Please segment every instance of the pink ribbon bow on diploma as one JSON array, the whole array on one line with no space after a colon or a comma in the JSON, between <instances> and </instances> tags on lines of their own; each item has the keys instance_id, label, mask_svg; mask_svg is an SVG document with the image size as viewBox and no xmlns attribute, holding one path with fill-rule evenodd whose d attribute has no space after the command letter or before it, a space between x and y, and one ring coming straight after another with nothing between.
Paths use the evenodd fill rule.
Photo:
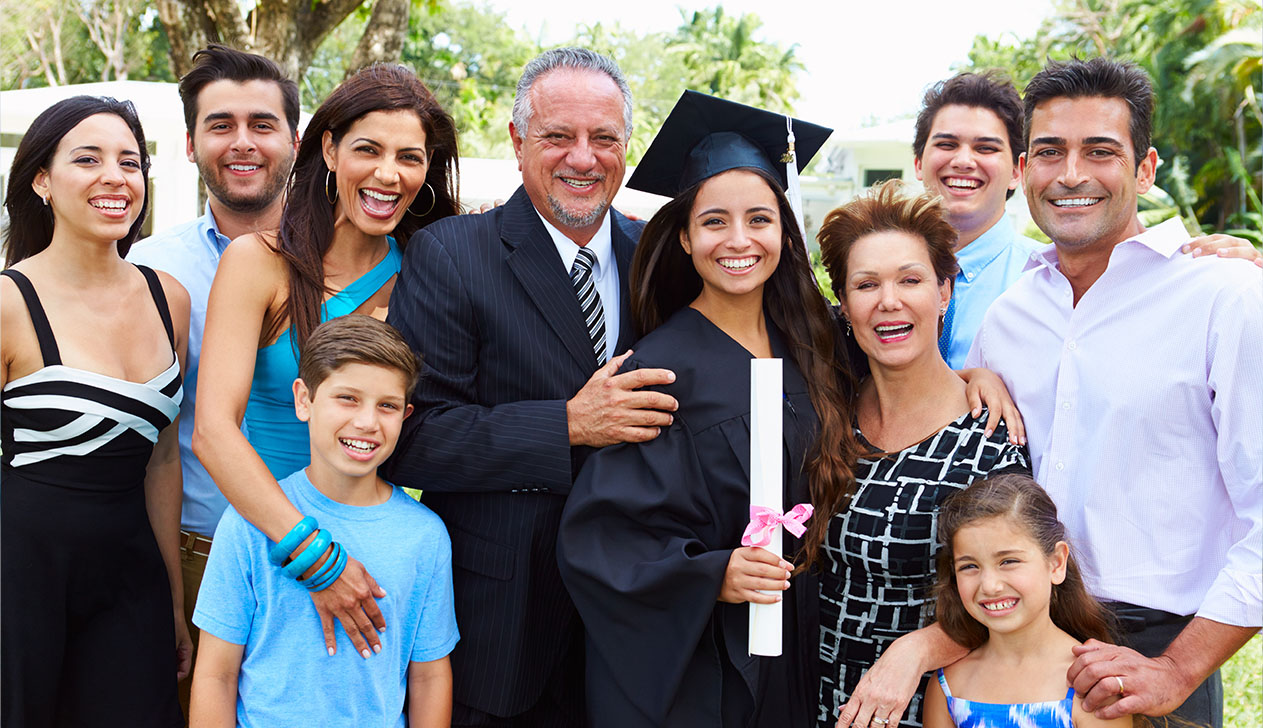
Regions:
<instances>
[{"instance_id":1,"label":"pink ribbon bow on diploma","mask_svg":"<svg viewBox=\"0 0 1263 728\"><path fill-rule=\"evenodd\" d=\"M796 505L787 513L783 514L775 509L764 506L750 506L751 520L744 532L741 542L742 546L767 546L771 541L771 533L777 525L783 525L785 529L796 537L801 537L806 531L804 524L812 515L814 510L812 506L804 503Z\"/></svg>"}]
</instances>

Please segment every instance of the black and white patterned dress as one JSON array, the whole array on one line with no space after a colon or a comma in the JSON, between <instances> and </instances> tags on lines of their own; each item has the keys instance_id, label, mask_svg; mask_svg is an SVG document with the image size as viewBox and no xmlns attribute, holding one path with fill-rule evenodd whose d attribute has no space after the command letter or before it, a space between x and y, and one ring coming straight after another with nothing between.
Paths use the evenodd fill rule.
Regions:
<instances>
[{"instance_id":1,"label":"black and white patterned dress","mask_svg":"<svg viewBox=\"0 0 1263 728\"><path fill-rule=\"evenodd\" d=\"M1003 471L1030 471L1026 448L1007 443L1007 429L1001 425L989 438L984 437L986 411L978 419L966 413L938 433L907 449L881 457L859 459L856 468L856 490L847 510L832 515L825 543L823 569L820 580L820 683L818 726L833 728L839 707L846 702L863 674L895 639L932 621L938 508L945 498L980 478ZM926 683L924 677L901 725L920 726L922 698ZM861 445L876 451L857 429Z\"/></svg>"},{"instance_id":2,"label":"black and white patterned dress","mask_svg":"<svg viewBox=\"0 0 1263 728\"><path fill-rule=\"evenodd\" d=\"M160 432L177 418L183 391L180 369L173 350L169 367L147 382L134 382L64 365L51 326L30 280L12 269L2 272L16 283L26 303L41 350L44 368L8 382L0 393L0 474L4 482L0 495L0 591L0 634L4 647L0 664L0 724L7 726L124 726L146 728L183 726L177 697L175 627L168 575L149 521L144 487L147 465ZM170 344L174 347L172 322L159 279L150 269L141 267Z\"/></svg>"}]
</instances>

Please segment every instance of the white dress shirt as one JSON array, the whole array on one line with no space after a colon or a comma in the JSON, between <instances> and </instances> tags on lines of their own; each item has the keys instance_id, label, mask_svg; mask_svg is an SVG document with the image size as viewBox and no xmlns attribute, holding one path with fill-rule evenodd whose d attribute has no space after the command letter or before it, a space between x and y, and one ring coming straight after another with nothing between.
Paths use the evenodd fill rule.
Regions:
<instances>
[{"instance_id":1,"label":"white dress shirt","mask_svg":"<svg viewBox=\"0 0 1263 728\"><path fill-rule=\"evenodd\" d=\"M1106 270L1074 306L1071 284L1059 270L1056 247L1049 245L1032 254L1027 272L989 309L966 364L991 368L1003 378L1024 417L1036 478L1052 497L1078 554L1088 588L1095 596L1238 626L1263 625L1263 350L1263 277L1258 268L1242 260L1196 259L1179 252L1189 235L1176 218L1114 247Z\"/></svg>"},{"instance_id":2,"label":"white dress shirt","mask_svg":"<svg viewBox=\"0 0 1263 728\"><path fill-rule=\"evenodd\" d=\"M612 251L612 230L611 215L607 212L599 229L585 247L594 254L596 261L592 270L593 281L601 301L605 321L606 337L606 352L601 364L624 352L615 351L620 331L620 292L618 268ZM568 277L578 253L579 246L541 215L539 216L555 245Z\"/></svg>"}]
</instances>

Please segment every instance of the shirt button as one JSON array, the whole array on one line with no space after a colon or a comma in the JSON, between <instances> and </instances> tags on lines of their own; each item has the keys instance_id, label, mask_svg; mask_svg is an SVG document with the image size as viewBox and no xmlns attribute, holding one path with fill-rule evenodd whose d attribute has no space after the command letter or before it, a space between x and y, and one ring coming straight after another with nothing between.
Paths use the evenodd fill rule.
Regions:
<instances>
[{"instance_id":1,"label":"shirt button","mask_svg":"<svg viewBox=\"0 0 1263 728\"><path fill-rule=\"evenodd\" d=\"M1063 410L1067 410L1071 409L1071 402L1067 401L1065 401L1062 405Z\"/></svg>"},{"instance_id":2,"label":"shirt button","mask_svg":"<svg viewBox=\"0 0 1263 728\"><path fill-rule=\"evenodd\" d=\"M1064 462L1057 462L1054 468L1058 471L1062 471L1065 467Z\"/></svg>"},{"instance_id":3,"label":"shirt button","mask_svg":"<svg viewBox=\"0 0 1263 728\"><path fill-rule=\"evenodd\" d=\"M965 276L968 281L972 281L975 277L975 273L971 272L969 272L965 274Z\"/></svg>"},{"instance_id":4,"label":"shirt button","mask_svg":"<svg viewBox=\"0 0 1263 728\"><path fill-rule=\"evenodd\" d=\"M1067 343L1067 348L1072 351L1077 350L1077 343L1072 340Z\"/></svg>"}]
</instances>

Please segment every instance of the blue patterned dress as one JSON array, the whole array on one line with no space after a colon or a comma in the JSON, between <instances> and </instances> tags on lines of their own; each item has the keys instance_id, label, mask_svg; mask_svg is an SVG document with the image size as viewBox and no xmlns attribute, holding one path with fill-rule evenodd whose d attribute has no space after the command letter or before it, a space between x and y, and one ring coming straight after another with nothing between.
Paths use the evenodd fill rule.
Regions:
<instances>
[{"instance_id":1,"label":"blue patterned dress","mask_svg":"<svg viewBox=\"0 0 1263 728\"><path fill-rule=\"evenodd\" d=\"M1063 700L1031 703L1004 704L977 702L953 697L942 669L938 669L937 678L945 696L950 716L958 728L1073 728L1072 713L1074 690L1071 686Z\"/></svg>"}]
</instances>

